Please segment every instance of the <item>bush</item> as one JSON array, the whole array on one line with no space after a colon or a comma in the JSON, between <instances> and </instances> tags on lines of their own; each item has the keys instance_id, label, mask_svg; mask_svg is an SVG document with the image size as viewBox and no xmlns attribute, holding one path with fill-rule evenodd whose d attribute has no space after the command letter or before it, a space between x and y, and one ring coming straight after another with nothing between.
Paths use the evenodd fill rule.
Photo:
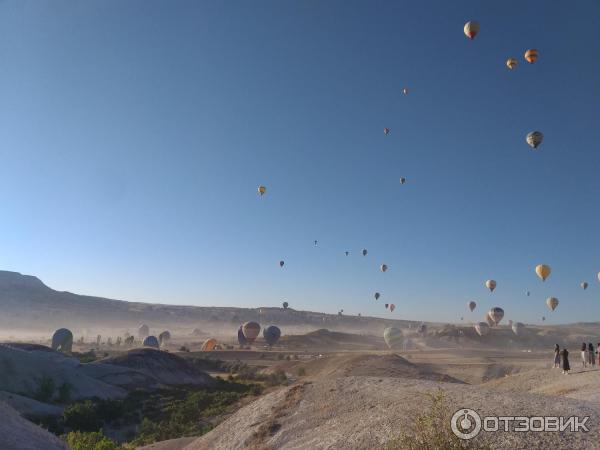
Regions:
<instances>
[{"instance_id":1,"label":"bush","mask_svg":"<svg viewBox=\"0 0 600 450\"><path fill-rule=\"evenodd\" d=\"M63 413L63 421L66 426L73 430L91 432L100 430L103 424L101 418L98 416L97 411L94 405L90 400L86 400L85 402L77 403L67 406Z\"/></svg>"},{"instance_id":2,"label":"bush","mask_svg":"<svg viewBox=\"0 0 600 450\"><path fill-rule=\"evenodd\" d=\"M431 405L429 409L413 418L408 430L403 432L398 438L391 441L385 446L385 450L394 450L398 449L407 450L429 450L433 449L456 450L489 449L480 442L466 441L459 438L451 431L451 421L452 413L446 401L445 395L443 390L439 389L437 392L429 394Z\"/></svg>"},{"instance_id":3,"label":"bush","mask_svg":"<svg viewBox=\"0 0 600 450\"><path fill-rule=\"evenodd\" d=\"M103 435L102 432L84 432L74 431L76 432L71 432L66 435L65 440L72 450L121 450L125 448Z\"/></svg>"},{"instance_id":4,"label":"bush","mask_svg":"<svg viewBox=\"0 0 600 450\"><path fill-rule=\"evenodd\" d=\"M51 400L54 394L55 388L55 384L53 379L44 375L39 381L39 385L38 390L35 396L36 399L43 402L47 402Z\"/></svg>"},{"instance_id":5,"label":"bush","mask_svg":"<svg viewBox=\"0 0 600 450\"><path fill-rule=\"evenodd\" d=\"M60 403L67 403L70 401L71 397L72 385L66 382L65 382L59 386L58 393L58 399Z\"/></svg>"}]
</instances>

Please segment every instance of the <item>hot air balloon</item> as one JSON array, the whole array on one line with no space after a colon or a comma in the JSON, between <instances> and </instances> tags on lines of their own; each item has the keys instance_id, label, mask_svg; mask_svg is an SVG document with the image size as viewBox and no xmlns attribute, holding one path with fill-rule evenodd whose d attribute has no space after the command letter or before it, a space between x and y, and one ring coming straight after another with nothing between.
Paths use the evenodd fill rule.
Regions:
<instances>
[{"instance_id":1,"label":"hot air balloon","mask_svg":"<svg viewBox=\"0 0 600 450\"><path fill-rule=\"evenodd\" d=\"M345 251L345 255L348 256L349 255L349 251Z\"/></svg>"},{"instance_id":2,"label":"hot air balloon","mask_svg":"<svg viewBox=\"0 0 600 450\"><path fill-rule=\"evenodd\" d=\"M582 287L582 289L586 290L588 286L588 283L586 282L582 282L580 286Z\"/></svg>"},{"instance_id":3,"label":"hot air balloon","mask_svg":"<svg viewBox=\"0 0 600 450\"><path fill-rule=\"evenodd\" d=\"M526 291L526 296L530 296L530 291Z\"/></svg>"},{"instance_id":4,"label":"hot air balloon","mask_svg":"<svg viewBox=\"0 0 600 450\"><path fill-rule=\"evenodd\" d=\"M527 62L528 62L532 64L537 60L539 55L537 49L530 49L526 51L524 56Z\"/></svg>"},{"instance_id":5,"label":"hot air balloon","mask_svg":"<svg viewBox=\"0 0 600 450\"><path fill-rule=\"evenodd\" d=\"M478 22L474 21L468 21L464 26L464 32L467 37L472 40L478 33L480 29L480 26Z\"/></svg>"},{"instance_id":6,"label":"hot air balloon","mask_svg":"<svg viewBox=\"0 0 600 450\"><path fill-rule=\"evenodd\" d=\"M480 336L484 336L488 334L489 334L490 328L487 322L480 322L479 323L474 326L474 327L476 331Z\"/></svg>"},{"instance_id":7,"label":"hot air balloon","mask_svg":"<svg viewBox=\"0 0 600 450\"><path fill-rule=\"evenodd\" d=\"M261 186L258 187L258 194L259 192L260 196L262 196L266 193L266 187L261 185Z\"/></svg>"},{"instance_id":8,"label":"hot air balloon","mask_svg":"<svg viewBox=\"0 0 600 450\"><path fill-rule=\"evenodd\" d=\"M213 338L208 338L210 339L205 340L201 347L201 351L205 352L208 351L213 351L219 342L217 340Z\"/></svg>"},{"instance_id":9,"label":"hot air balloon","mask_svg":"<svg viewBox=\"0 0 600 450\"><path fill-rule=\"evenodd\" d=\"M149 335L149 329L148 325L144 324L143 324L138 327L138 338L142 340Z\"/></svg>"},{"instance_id":10,"label":"hot air balloon","mask_svg":"<svg viewBox=\"0 0 600 450\"><path fill-rule=\"evenodd\" d=\"M374 295L375 300L378 300L380 297L380 293L378 292L377 291Z\"/></svg>"},{"instance_id":11,"label":"hot air balloon","mask_svg":"<svg viewBox=\"0 0 600 450\"><path fill-rule=\"evenodd\" d=\"M403 92L404 95L407 95L409 91L408 90L407 88L403 88L402 92Z\"/></svg>"},{"instance_id":12,"label":"hot air balloon","mask_svg":"<svg viewBox=\"0 0 600 450\"><path fill-rule=\"evenodd\" d=\"M495 326L495 322L493 320L489 315L490 314L486 314L484 317L484 319L488 324L491 327Z\"/></svg>"},{"instance_id":13,"label":"hot air balloon","mask_svg":"<svg viewBox=\"0 0 600 450\"><path fill-rule=\"evenodd\" d=\"M251 321L252 322L248 322L244 323L242 327L243 333L248 342L248 343L252 344L254 341L258 336L261 328L259 324L255 322Z\"/></svg>"},{"instance_id":14,"label":"hot air balloon","mask_svg":"<svg viewBox=\"0 0 600 450\"><path fill-rule=\"evenodd\" d=\"M427 325L424 323L422 323L418 326L417 331L418 333L422 335L425 335L427 332Z\"/></svg>"},{"instance_id":15,"label":"hot air balloon","mask_svg":"<svg viewBox=\"0 0 600 450\"><path fill-rule=\"evenodd\" d=\"M551 270L550 266L542 264L535 266L535 271L538 276L539 277L544 281L550 275L551 271Z\"/></svg>"},{"instance_id":16,"label":"hot air balloon","mask_svg":"<svg viewBox=\"0 0 600 450\"><path fill-rule=\"evenodd\" d=\"M391 130L392 129L387 128L384 128L384 133L386 136L390 134Z\"/></svg>"},{"instance_id":17,"label":"hot air balloon","mask_svg":"<svg viewBox=\"0 0 600 450\"><path fill-rule=\"evenodd\" d=\"M160 333L158 339L159 339L159 343L161 346L165 345L170 341L171 337L171 335L169 331L162 331L164 332Z\"/></svg>"},{"instance_id":18,"label":"hot air balloon","mask_svg":"<svg viewBox=\"0 0 600 450\"><path fill-rule=\"evenodd\" d=\"M73 335L70 329L62 328L55 331L52 337L51 347L53 350L65 353L70 353L72 350L73 339Z\"/></svg>"},{"instance_id":19,"label":"hot air balloon","mask_svg":"<svg viewBox=\"0 0 600 450\"><path fill-rule=\"evenodd\" d=\"M542 321L545 321L546 320L545 316L542 316Z\"/></svg>"},{"instance_id":20,"label":"hot air balloon","mask_svg":"<svg viewBox=\"0 0 600 450\"><path fill-rule=\"evenodd\" d=\"M600 272L598 272L597 277L597 278L600 282Z\"/></svg>"},{"instance_id":21,"label":"hot air balloon","mask_svg":"<svg viewBox=\"0 0 600 450\"><path fill-rule=\"evenodd\" d=\"M490 279L485 282L485 286L491 291L489 292L493 292L496 287L497 284L495 280Z\"/></svg>"},{"instance_id":22,"label":"hot air balloon","mask_svg":"<svg viewBox=\"0 0 600 450\"><path fill-rule=\"evenodd\" d=\"M390 308L389 306L390 312L393 312L395 309L395 304L390 304Z\"/></svg>"},{"instance_id":23,"label":"hot air balloon","mask_svg":"<svg viewBox=\"0 0 600 450\"><path fill-rule=\"evenodd\" d=\"M546 301L546 303L553 312L558 305L559 303L559 301L557 298L553 297L549 297Z\"/></svg>"},{"instance_id":24,"label":"hot air balloon","mask_svg":"<svg viewBox=\"0 0 600 450\"><path fill-rule=\"evenodd\" d=\"M317 240L314 240L314 245L317 246L318 242Z\"/></svg>"},{"instance_id":25,"label":"hot air balloon","mask_svg":"<svg viewBox=\"0 0 600 450\"><path fill-rule=\"evenodd\" d=\"M400 177L400 184L405 184L406 180L406 178L404 177Z\"/></svg>"},{"instance_id":26,"label":"hot air balloon","mask_svg":"<svg viewBox=\"0 0 600 450\"><path fill-rule=\"evenodd\" d=\"M159 343L158 339L154 336L147 336L143 341L142 345L145 347L149 347L159 349Z\"/></svg>"},{"instance_id":27,"label":"hot air balloon","mask_svg":"<svg viewBox=\"0 0 600 450\"><path fill-rule=\"evenodd\" d=\"M248 344L248 342L243 333L242 325L239 326L237 334L238 340L238 342L241 348Z\"/></svg>"},{"instance_id":28,"label":"hot air balloon","mask_svg":"<svg viewBox=\"0 0 600 450\"><path fill-rule=\"evenodd\" d=\"M388 310L389 304L386 303L385 306L386 310L387 308Z\"/></svg>"},{"instance_id":29,"label":"hot air balloon","mask_svg":"<svg viewBox=\"0 0 600 450\"><path fill-rule=\"evenodd\" d=\"M388 270L388 266L386 264L382 264L380 267L380 269L382 272L386 272Z\"/></svg>"},{"instance_id":30,"label":"hot air balloon","mask_svg":"<svg viewBox=\"0 0 600 450\"><path fill-rule=\"evenodd\" d=\"M511 70L518 65L517 59L513 58L508 58L506 62L507 67Z\"/></svg>"},{"instance_id":31,"label":"hot air balloon","mask_svg":"<svg viewBox=\"0 0 600 450\"><path fill-rule=\"evenodd\" d=\"M285 263L284 262L282 259L279 263L280 267L283 267Z\"/></svg>"},{"instance_id":32,"label":"hot air balloon","mask_svg":"<svg viewBox=\"0 0 600 450\"><path fill-rule=\"evenodd\" d=\"M269 325L263 329L263 336L268 345L271 346L275 344L281 336L281 332L279 328L278 327L273 325Z\"/></svg>"},{"instance_id":33,"label":"hot air balloon","mask_svg":"<svg viewBox=\"0 0 600 450\"><path fill-rule=\"evenodd\" d=\"M393 327L385 328L383 335L386 345L391 349L401 349L403 342L403 336L402 332L399 328Z\"/></svg>"},{"instance_id":34,"label":"hot air balloon","mask_svg":"<svg viewBox=\"0 0 600 450\"><path fill-rule=\"evenodd\" d=\"M524 331L525 327L524 323L518 322L514 324L513 324L511 328L515 335L519 336Z\"/></svg>"},{"instance_id":35,"label":"hot air balloon","mask_svg":"<svg viewBox=\"0 0 600 450\"><path fill-rule=\"evenodd\" d=\"M367 249L363 249L362 251L362 255L365 256L366 256L368 252Z\"/></svg>"},{"instance_id":36,"label":"hot air balloon","mask_svg":"<svg viewBox=\"0 0 600 450\"><path fill-rule=\"evenodd\" d=\"M289 305L288 302L283 302L282 305L284 309L287 309Z\"/></svg>"},{"instance_id":37,"label":"hot air balloon","mask_svg":"<svg viewBox=\"0 0 600 450\"><path fill-rule=\"evenodd\" d=\"M504 316L504 311L502 308L498 307L493 307L488 313L489 317L492 319L495 325L498 325Z\"/></svg>"},{"instance_id":38,"label":"hot air balloon","mask_svg":"<svg viewBox=\"0 0 600 450\"><path fill-rule=\"evenodd\" d=\"M470 301L468 304L468 306L471 312L476 308L476 302L474 301Z\"/></svg>"},{"instance_id":39,"label":"hot air balloon","mask_svg":"<svg viewBox=\"0 0 600 450\"><path fill-rule=\"evenodd\" d=\"M534 131L527 134L526 139L527 144L533 148L533 149L537 149L538 147L542 142L544 137L542 133L538 131Z\"/></svg>"}]
</instances>

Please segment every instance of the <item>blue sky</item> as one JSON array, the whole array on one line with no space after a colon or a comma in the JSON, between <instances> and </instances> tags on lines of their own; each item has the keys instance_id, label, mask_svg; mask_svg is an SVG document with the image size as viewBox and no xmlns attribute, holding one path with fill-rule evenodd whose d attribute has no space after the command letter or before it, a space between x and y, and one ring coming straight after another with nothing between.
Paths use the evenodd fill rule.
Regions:
<instances>
[{"instance_id":1,"label":"blue sky","mask_svg":"<svg viewBox=\"0 0 600 450\"><path fill-rule=\"evenodd\" d=\"M535 322L544 314L550 323L600 319L600 211L598 207L600 119L600 4L596 2L367 1L162 1L44 2L0 1L0 116L1 268L38 276L53 288L129 300L219 306L278 306L284 299L297 309L442 321L479 320L492 305L504 307L508 319ZM540 129L546 138L536 153L525 144L526 133ZM481 32L473 42L461 30L470 18L481 22ZM545 284L535 278L534 265L544 262L555 270ZM529 66L522 57L527 48L540 49L539 62ZM546 309L545 299L552 294L562 302L553 315ZM496 292L489 294L482 283L490 277L498 281ZM504 66L511 55L520 61L514 72ZM474 298L479 306L474 314L467 313L466 303ZM392 316L383 307L384 302L397 304ZM261 183L269 189L263 199L256 194ZM383 275L378 268L384 261L391 269ZM586 292L578 287L585 279L591 284Z\"/></svg>"}]
</instances>

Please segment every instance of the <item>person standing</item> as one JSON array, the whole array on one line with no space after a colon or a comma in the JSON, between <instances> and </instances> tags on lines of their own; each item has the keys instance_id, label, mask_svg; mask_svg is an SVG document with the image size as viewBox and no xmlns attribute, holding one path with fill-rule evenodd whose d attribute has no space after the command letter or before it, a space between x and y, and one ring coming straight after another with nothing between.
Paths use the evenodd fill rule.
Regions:
<instances>
[{"instance_id":1,"label":"person standing","mask_svg":"<svg viewBox=\"0 0 600 450\"><path fill-rule=\"evenodd\" d=\"M586 368L587 362L587 345L584 343L582 343L581 352L581 356L583 367Z\"/></svg>"},{"instance_id":2,"label":"person standing","mask_svg":"<svg viewBox=\"0 0 600 450\"><path fill-rule=\"evenodd\" d=\"M560 352L561 358L561 365L563 370L563 374L569 374L570 368L568 357L569 351L565 348Z\"/></svg>"},{"instance_id":3,"label":"person standing","mask_svg":"<svg viewBox=\"0 0 600 450\"><path fill-rule=\"evenodd\" d=\"M600 366L600 343L597 343L596 350L597 357L598 361L598 365Z\"/></svg>"},{"instance_id":4,"label":"person standing","mask_svg":"<svg viewBox=\"0 0 600 450\"><path fill-rule=\"evenodd\" d=\"M590 366L594 366L595 364L595 356L593 344L590 342L588 345L588 361Z\"/></svg>"},{"instance_id":5,"label":"person standing","mask_svg":"<svg viewBox=\"0 0 600 450\"><path fill-rule=\"evenodd\" d=\"M555 344L554 355L554 364L553 368L559 368L560 366L560 349L558 344ZM599 358L600 360L600 355Z\"/></svg>"}]
</instances>

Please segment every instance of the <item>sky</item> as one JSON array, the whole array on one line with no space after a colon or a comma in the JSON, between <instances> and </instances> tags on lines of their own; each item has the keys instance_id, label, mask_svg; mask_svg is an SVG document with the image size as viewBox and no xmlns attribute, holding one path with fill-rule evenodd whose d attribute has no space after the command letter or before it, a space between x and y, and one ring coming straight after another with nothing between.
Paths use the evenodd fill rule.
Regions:
<instances>
[{"instance_id":1,"label":"sky","mask_svg":"<svg viewBox=\"0 0 600 450\"><path fill-rule=\"evenodd\" d=\"M600 4L595 0L568 2L526 1L260 1L107 0L102 2L2 0L0 10L0 268L37 276L53 289L134 301L238 307L279 306L285 300L295 309L418 320L479 321L492 306L504 307L507 320L555 323L600 320L600 209L597 202L600 189ZM464 37L463 24L469 20L479 20L482 29L473 42ZM527 132L543 131L545 140L536 152L525 143ZM534 266L548 263L554 271L544 284L536 277ZM532 66L522 56L529 47L539 49L539 60ZM561 301L554 314L544 304L549 295ZM518 67L510 72L504 63L508 57L518 58ZM492 294L483 285L491 277L499 284ZM473 314L466 309L470 299L479 303ZM263 198L256 193L259 184L268 187ZM395 303L396 311L389 314L383 303ZM584 280L591 284L586 292L578 286Z\"/></svg>"}]
</instances>

